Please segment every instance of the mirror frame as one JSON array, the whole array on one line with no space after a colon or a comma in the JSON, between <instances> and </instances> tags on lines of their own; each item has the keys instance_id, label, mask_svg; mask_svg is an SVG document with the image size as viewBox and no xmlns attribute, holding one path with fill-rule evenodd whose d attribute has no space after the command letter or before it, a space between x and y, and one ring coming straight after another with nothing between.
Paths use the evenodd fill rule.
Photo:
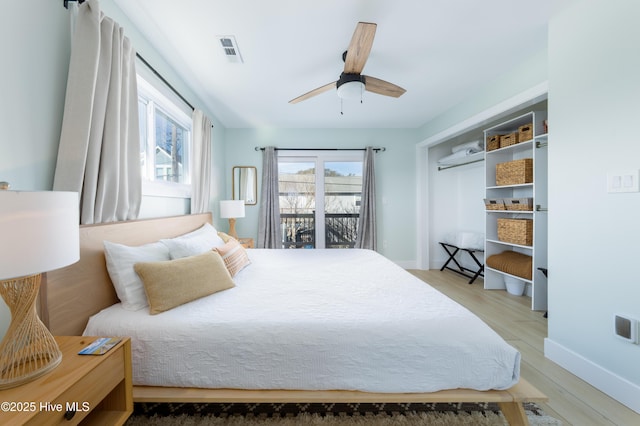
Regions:
<instances>
[{"instance_id":1,"label":"mirror frame","mask_svg":"<svg viewBox=\"0 0 640 426\"><path fill-rule=\"evenodd\" d=\"M239 190L236 190L236 169L253 169L253 178L254 198L254 202L247 202L245 199L245 205L257 205L257 168L254 166L234 166L232 169L232 199L234 200L238 199L240 192Z\"/></svg>"}]
</instances>

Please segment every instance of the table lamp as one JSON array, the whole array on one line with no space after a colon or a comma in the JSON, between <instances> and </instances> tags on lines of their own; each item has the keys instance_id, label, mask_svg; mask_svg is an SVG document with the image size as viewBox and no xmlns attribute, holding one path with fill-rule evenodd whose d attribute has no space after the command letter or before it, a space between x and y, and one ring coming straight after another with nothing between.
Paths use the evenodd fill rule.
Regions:
<instances>
[{"instance_id":1,"label":"table lamp","mask_svg":"<svg viewBox=\"0 0 640 426\"><path fill-rule=\"evenodd\" d=\"M235 224L236 218L245 217L245 200L221 200L220 203L220 218L229 218L229 235L238 240L238 237L235 228Z\"/></svg>"},{"instance_id":2,"label":"table lamp","mask_svg":"<svg viewBox=\"0 0 640 426\"><path fill-rule=\"evenodd\" d=\"M38 316L35 303L39 291L42 273L69 265L79 260L79 201L77 192L60 192L46 191L28 192L7 190L8 185L2 182L0 193L0 294L11 311L11 321L0 346L0 389L15 387L28 382L54 369L62 361L62 354L54 338Z\"/></svg>"}]
</instances>

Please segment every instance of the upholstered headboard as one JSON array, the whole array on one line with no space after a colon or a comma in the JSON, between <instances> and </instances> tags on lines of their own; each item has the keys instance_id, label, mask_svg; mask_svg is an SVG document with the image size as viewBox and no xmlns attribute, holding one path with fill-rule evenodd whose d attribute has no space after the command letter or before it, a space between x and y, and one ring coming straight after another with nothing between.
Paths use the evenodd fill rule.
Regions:
<instances>
[{"instance_id":1,"label":"upholstered headboard","mask_svg":"<svg viewBox=\"0 0 640 426\"><path fill-rule=\"evenodd\" d=\"M156 241L163 238L171 238L194 230L206 223L212 223L211 213L202 214L91 225L80 226L80 261L65 268L47 273L41 289L40 306L40 314L43 321L54 335L81 335L90 316L109 306L118 302L117 297L106 268L103 246L105 240L132 246L140 245Z\"/></svg>"}]
</instances>

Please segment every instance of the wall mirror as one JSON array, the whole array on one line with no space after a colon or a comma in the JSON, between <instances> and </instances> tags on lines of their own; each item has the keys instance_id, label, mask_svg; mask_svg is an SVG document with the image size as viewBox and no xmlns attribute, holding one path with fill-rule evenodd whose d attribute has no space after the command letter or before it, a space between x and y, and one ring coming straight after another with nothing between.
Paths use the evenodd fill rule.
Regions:
<instances>
[{"instance_id":1,"label":"wall mirror","mask_svg":"<svg viewBox=\"0 0 640 426\"><path fill-rule=\"evenodd\" d=\"M253 205L257 204L257 169L253 166L234 166L232 170L232 198L235 200L245 200L245 205Z\"/></svg>"}]
</instances>

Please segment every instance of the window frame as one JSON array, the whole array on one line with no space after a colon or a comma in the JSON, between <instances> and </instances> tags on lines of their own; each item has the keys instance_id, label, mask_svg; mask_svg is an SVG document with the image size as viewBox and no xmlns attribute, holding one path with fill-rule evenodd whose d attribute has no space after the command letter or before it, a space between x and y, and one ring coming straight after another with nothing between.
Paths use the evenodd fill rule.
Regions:
<instances>
[{"instance_id":1,"label":"window frame","mask_svg":"<svg viewBox=\"0 0 640 426\"><path fill-rule=\"evenodd\" d=\"M138 100L147 105L145 118L146 124L145 133L147 137L145 141L140 141L146 145L145 153L147 168L147 174L143 173L142 180L142 195L147 196L177 198L191 198L192 192L190 167L191 157L193 128L190 108L181 100L162 82L138 70L137 75ZM188 136L183 143L183 166L184 182L170 182L162 180L155 180L155 109L159 110L188 131ZM149 179L150 175L154 179Z\"/></svg>"}]
</instances>

